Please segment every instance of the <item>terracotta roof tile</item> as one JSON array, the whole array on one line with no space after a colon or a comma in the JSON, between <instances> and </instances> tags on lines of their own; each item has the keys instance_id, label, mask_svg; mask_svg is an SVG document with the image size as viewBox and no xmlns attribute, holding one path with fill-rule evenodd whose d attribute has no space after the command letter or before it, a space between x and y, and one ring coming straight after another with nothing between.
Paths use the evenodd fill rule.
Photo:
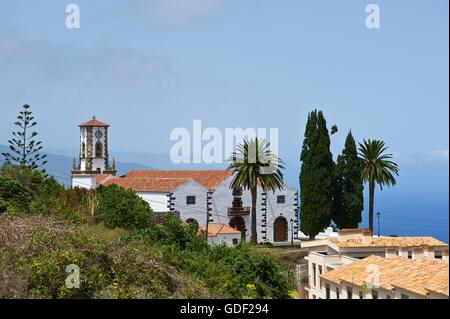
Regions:
<instances>
[{"instance_id":1,"label":"terracotta roof tile","mask_svg":"<svg viewBox=\"0 0 450 319\"><path fill-rule=\"evenodd\" d=\"M372 237L368 243L363 242L362 238L341 239L337 238L329 238L330 242L336 245L341 248L366 248L375 247L380 248L397 247L401 248L414 247L424 247L428 246L433 247L448 247L448 244L440 241L432 237Z\"/></svg>"},{"instance_id":2,"label":"terracotta roof tile","mask_svg":"<svg viewBox=\"0 0 450 319\"><path fill-rule=\"evenodd\" d=\"M109 125L100 121L94 118L84 123L79 125L79 127L93 126L96 127L109 127Z\"/></svg>"},{"instance_id":3,"label":"terracotta roof tile","mask_svg":"<svg viewBox=\"0 0 450 319\"><path fill-rule=\"evenodd\" d=\"M153 179L145 178L126 178L117 177L106 180L102 185L106 186L114 184L126 189L131 189L135 191L160 192L170 192L189 181L189 179L184 178L151 178Z\"/></svg>"},{"instance_id":4,"label":"terracotta roof tile","mask_svg":"<svg viewBox=\"0 0 450 319\"><path fill-rule=\"evenodd\" d=\"M104 181L106 178L111 177L113 176L109 174L99 174L97 175L96 176L96 183L98 184Z\"/></svg>"},{"instance_id":5,"label":"terracotta roof tile","mask_svg":"<svg viewBox=\"0 0 450 319\"><path fill-rule=\"evenodd\" d=\"M449 296L449 263L446 261L425 259L413 260L401 257L385 258L378 256L371 256L352 263L341 268L324 273L320 277L323 279L339 284L343 281L359 286L366 284L366 280L373 277L373 265L376 265L379 275L379 286L384 289L391 290L396 287L410 291L423 296L427 295L429 291L434 291Z\"/></svg>"},{"instance_id":6,"label":"terracotta roof tile","mask_svg":"<svg viewBox=\"0 0 450 319\"><path fill-rule=\"evenodd\" d=\"M135 170L137 171L132 171L124 175L124 177L131 178L139 178L143 179L154 178L184 178L191 179L197 182L202 185L209 190L212 190L220 184L224 180L233 174L233 171L223 170Z\"/></svg>"},{"instance_id":7,"label":"terracotta roof tile","mask_svg":"<svg viewBox=\"0 0 450 319\"><path fill-rule=\"evenodd\" d=\"M236 229L229 226L225 224L215 223L209 223L208 228L208 237L214 237L218 235L219 234L241 234L241 232ZM206 225L202 225L204 226L199 227L199 233L204 233L206 230Z\"/></svg>"}]
</instances>

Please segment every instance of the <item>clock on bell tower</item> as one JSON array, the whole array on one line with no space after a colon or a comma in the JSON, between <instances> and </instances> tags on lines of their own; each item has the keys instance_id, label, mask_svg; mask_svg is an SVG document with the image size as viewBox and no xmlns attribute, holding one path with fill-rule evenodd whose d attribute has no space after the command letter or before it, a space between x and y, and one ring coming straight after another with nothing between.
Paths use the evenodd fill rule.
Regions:
<instances>
[{"instance_id":1,"label":"clock on bell tower","mask_svg":"<svg viewBox=\"0 0 450 319\"><path fill-rule=\"evenodd\" d=\"M109 164L108 141L108 131L109 125L98 120L94 116L91 120L79 125L80 129L80 148L79 161L77 166L74 158L72 170L72 187L92 188L96 186L97 175L103 174L108 175L116 175L115 163L114 159L112 167Z\"/></svg>"}]
</instances>

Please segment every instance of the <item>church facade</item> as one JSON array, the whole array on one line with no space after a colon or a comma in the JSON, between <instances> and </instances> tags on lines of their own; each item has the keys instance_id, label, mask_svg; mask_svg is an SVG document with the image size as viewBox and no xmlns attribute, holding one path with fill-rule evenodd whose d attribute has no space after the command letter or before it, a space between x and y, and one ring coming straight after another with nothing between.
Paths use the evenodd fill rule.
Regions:
<instances>
[{"instance_id":1,"label":"church facade","mask_svg":"<svg viewBox=\"0 0 450 319\"><path fill-rule=\"evenodd\" d=\"M230 187L233 177L233 172L226 170L139 170L129 172L121 176L116 176L116 170L114 160L112 166L109 165L107 142L107 135L108 125L94 119L80 125L80 157L78 165L74 162L72 173L72 187L93 188L101 185L105 186L115 184L124 188L133 190L150 205L154 212L175 212L179 214L181 220L188 222L195 222L202 226L208 222L228 225L242 232L243 237L250 241L251 219L251 193L246 190L234 190ZM257 196L257 230L259 242L288 242L293 238L297 238L298 230L298 191L286 185L281 190L273 191L266 191L258 187Z\"/></svg>"}]
</instances>

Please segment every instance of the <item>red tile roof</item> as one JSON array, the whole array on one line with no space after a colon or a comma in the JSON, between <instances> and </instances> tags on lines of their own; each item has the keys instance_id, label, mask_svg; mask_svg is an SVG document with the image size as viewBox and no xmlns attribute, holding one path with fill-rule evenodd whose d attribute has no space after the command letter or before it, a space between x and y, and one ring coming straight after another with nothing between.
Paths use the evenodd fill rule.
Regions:
<instances>
[{"instance_id":1,"label":"red tile roof","mask_svg":"<svg viewBox=\"0 0 450 319\"><path fill-rule=\"evenodd\" d=\"M132 178L114 177L105 181L100 184L106 186L114 184L126 189L130 189L134 191L160 192L170 192L189 181L189 179L183 178Z\"/></svg>"},{"instance_id":2,"label":"red tile roof","mask_svg":"<svg viewBox=\"0 0 450 319\"><path fill-rule=\"evenodd\" d=\"M96 183L98 184L102 182L107 178L111 176L112 178L112 175L108 174L100 174L96 175Z\"/></svg>"},{"instance_id":3,"label":"red tile roof","mask_svg":"<svg viewBox=\"0 0 450 319\"><path fill-rule=\"evenodd\" d=\"M137 171L132 171L124 175L123 177L130 178L148 179L163 178L169 179L173 178L178 179L191 179L197 182L202 185L209 190L212 190L220 184L224 180L232 175L234 173L232 171L224 170L135 170Z\"/></svg>"},{"instance_id":4,"label":"red tile roof","mask_svg":"<svg viewBox=\"0 0 450 319\"><path fill-rule=\"evenodd\" d=\"M224 224L214 223L209 223L208 228L208 237L214 237L220 234L241 234L241 232L236 229ZM206 225L202 225L204 226L199 227L199 233L204 233L206 230Z\"/></svg>"},{"instance_id":5,"label":"red tile roof","mask_svg":"<svg viewBox=\"0 0 450 319\"><path fill-rule=\"evenodd\" d=\"M79 127L84 127L88 126L97 127L109 127L109 125L100 121L98 121L94 116L92 119L84 123L79 125Z\"/></svg>"}]
</instances>

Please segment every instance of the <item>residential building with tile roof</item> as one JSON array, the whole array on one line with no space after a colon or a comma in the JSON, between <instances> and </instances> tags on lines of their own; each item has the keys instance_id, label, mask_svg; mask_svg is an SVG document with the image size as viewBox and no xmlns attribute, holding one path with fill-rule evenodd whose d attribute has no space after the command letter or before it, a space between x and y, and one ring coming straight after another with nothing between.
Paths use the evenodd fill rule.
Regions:
<instances>
[{"instance_id":1,"label":"residential building with tile roof","mask_svg":"<svg viewBox=\"0 0 450 319\"><path fill-rule=\"evenodd\" d=\"M371 299L409 299L432 298L449 298L449 263L445 260L423 258L421 259L410 259L397 256L389 258L377 256L370 256L361 260L357 260L340 268L328 271L320 275L321 294L320 298L335 299L339 296L342 299L354 298ZM335 293L340 290L342 293Z\"/></svg>"}]
</instances>

